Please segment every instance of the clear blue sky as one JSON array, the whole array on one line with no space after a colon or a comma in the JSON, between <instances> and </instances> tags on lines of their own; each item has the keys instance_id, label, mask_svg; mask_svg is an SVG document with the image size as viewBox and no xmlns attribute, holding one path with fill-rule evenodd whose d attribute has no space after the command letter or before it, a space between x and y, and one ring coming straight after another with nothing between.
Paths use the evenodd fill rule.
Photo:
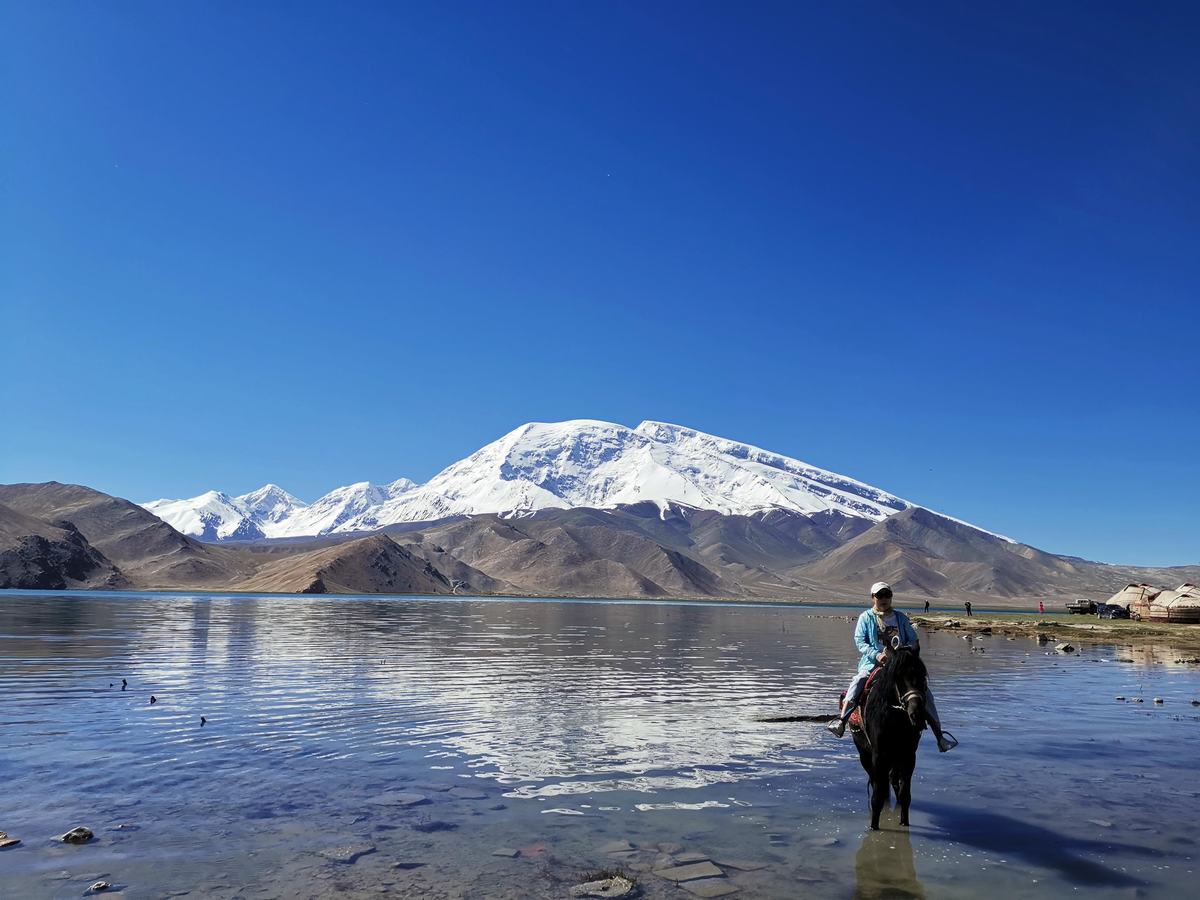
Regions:
<instances>
[{"instance_id":1,"label":"clear blue sky","mask_svg":"<svg viewBox=\"0 0 1200 900\"><path fill-rule=\"evenodd\" d=\"M278 483L307 500L348 481L424 478L524 421L575 418L673 421L784 452L1056 552L1148 565L1200 562L1200 8L1193 4L971 4L485 3L37 3L0 2L0 283L3 329L0 481L70 480L139 500Z\"/></svg>"}]
</instances>

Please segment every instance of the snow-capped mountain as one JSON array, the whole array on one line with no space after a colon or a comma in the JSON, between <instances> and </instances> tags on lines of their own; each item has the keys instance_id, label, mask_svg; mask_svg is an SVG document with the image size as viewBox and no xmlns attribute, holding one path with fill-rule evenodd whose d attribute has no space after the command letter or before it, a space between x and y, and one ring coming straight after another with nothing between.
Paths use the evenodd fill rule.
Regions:
<instances>
[{"instance_id":1,"label":"snow-capped mountain","mask_svg":"<svg viewBox=\"0 0 1200 900\"><path fill-rule=\"evenodd\" d=\"M294 537L320 535L357 529L347 527L348 523L363 516L416 487L415 483L408 479L402 478L385 485L378 485L367 482L361 482L333 490L270 529L269 537Z\"/></svg>"},{"instance_id":2,"label":"snow-capped mountain","mask_svg":"<svg viewBox=\"0 0 1200 900\"><path fill-rule=\"evenodd\" d=\"M189 500L158 500L144 506L183 532L209 540L254 537L294 537L369 531L394 524L484 513L524 516L545 508L610 507L648 501L663 507L672 502L729 514L749 514L779 508L807 515L831 512L878 522L915 504L864 483L757 447L667 423L647 421L634 428L592 419L526 424L438 473L422 486L403 478L384 486L363 482L336 489L307 506L272 484L235 499L214 491Z\"/></svg>"},{"instance_id":3,"label":"snow-capped mountain","mask_svg":"<svg viewBox=\"0 0 1200 900\"><path fill-rule=\"evenodd\" d=\"M670 501L729 514L745 514L778 507L809 514L830 510L878 521L913 504L870 486L755 447L665 423L645 422L635 428L590 419L555 423L530 423L445 469L426 483L348 521L345 530L362 531L398 523L490 512L520 514L553 507L609 507L649 500L664 505Z\"/></svg>"},{"instance_id":4,"label":"snow-capped mountain","mask_svg":"<svg viewBox=\"0 0 1200 900\"><path fill-rule=\"evenodd\" d=\"M275 484L268 483L255 491L233 498L255 522L262 524L272 524L279 523L306 507L304 503Z\"/></svg>"},{"instance_id":5,"label":"snow-capped mountain","mask_svg":"<svg viewBox=\"0 0 1200 900\"><path fill-rule=\"evenodd\" d=\"M196 497L184 500L157 500L142 505L147 509L180 531L204 540L249 540L275 536L278 526L306 508L305 504L276 485L268 484L256 490L236 497L217 491L210 491Z\"/></svg>"}]
</instances>

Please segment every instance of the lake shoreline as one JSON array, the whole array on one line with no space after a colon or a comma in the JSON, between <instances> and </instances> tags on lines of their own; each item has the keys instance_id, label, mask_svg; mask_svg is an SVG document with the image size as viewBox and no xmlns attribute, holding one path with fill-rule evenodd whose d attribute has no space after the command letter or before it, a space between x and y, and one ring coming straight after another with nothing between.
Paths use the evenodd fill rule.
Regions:
<instances>
[{"instance_id":1,"label":"lake shoreline","mask_svg":"<svg viewBox=\"0 0 1200 900\"><path fill-rule=\"evenodd\" d=\"M1138 645L1167 644L1182 651L1194 652L1200 658L1200 625L1123 620L1097 620L1092 617L1059 615L1050 620L1041 614L1030 617L983 613L968 616L931 614L911 615L913 625L935 631L952 631L964 634L990 634L1037 639L1044 637L1047 642L1061 642Z\"/></svg>"}]
</instances>

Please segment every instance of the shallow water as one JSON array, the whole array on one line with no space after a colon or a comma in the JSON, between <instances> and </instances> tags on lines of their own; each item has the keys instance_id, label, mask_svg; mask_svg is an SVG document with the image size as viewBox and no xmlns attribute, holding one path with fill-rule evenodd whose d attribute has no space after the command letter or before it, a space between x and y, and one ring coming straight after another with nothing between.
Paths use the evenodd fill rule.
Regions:
<instances>
[{"instance_id":1,"label":"shallow water","mask_svg":"<svg viewBox=\"0 0 1200 900\"><path fill-rule=\"evenodd\" d=\"M819 724L758 722L758 717L828 713L855 666L847 610L732 605L438 599L0 593L0 827L23 842L0 853L0 897L77 897L100 876L131 897L377 896L387 891L432 897L562 897L584 872L605 868L638 872L656 866L658 850L608 857L602 846L622 838L643 849L668 841L720 861L747 860L765 866L753 872L724 871L743 896L1063 896L1176 896L1191 889L1195 854L1193 769L1200 673L1170 663L1173 653L1086 646L1079 656L1055 656L1031 641L923 633L922 646L944 718L963 745L945 756L923 739L915 781L911 829L901 830L889 810L881 833L868 833L865 782L852 742L832 739ZM644 896L689 896L656 875L640 872ZM87 846L64 846L50 838L82 823L98 836ZM350 864L321 852L347 846L373 850ZM420 794L427 802L406 808L398 792ZM497 847L521 850L517 859L491 856Z\"/></svg>"}]
</instances>

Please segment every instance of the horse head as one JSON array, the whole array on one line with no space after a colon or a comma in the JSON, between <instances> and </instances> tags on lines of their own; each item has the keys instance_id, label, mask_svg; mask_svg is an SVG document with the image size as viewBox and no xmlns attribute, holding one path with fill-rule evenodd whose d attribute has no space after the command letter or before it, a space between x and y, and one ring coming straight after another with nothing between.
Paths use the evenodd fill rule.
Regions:
<instances>
[{"instance_id":1,"label":"horse head","mask_svg":"<svg viewBox=\"0 0 1200 900\"><path fill-rule=\"evenodd\" d=\"M927 671L919 656L919 649L916 645L902 644L898 636L892 639L892 653L888 662L889 680L893 696L890 701L904 711L912 725L920 730L925 727L925 696L927 689Z\"/></svg>"}]
</instances>

